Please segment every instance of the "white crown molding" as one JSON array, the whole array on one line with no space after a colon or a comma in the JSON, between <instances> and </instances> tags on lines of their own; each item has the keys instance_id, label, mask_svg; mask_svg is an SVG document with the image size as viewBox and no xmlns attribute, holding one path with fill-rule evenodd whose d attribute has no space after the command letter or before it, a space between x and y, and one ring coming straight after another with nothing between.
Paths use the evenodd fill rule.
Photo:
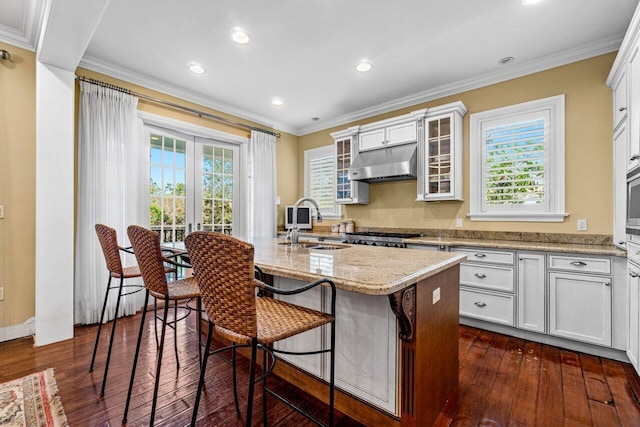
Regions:
<instances>
[{"instance_id":1,"label":"white crown molding","mask_svg":"<svg viewBox=\"0 0 640 427\"><path fill-rule=\"evenodd\" d=\"M170 83L145 76L104 62L92 57L85 55L81 60L79 66L95 72L103 74L156 91L207 107L211 108L217 111L229 114L242 119L248 120L266 127L289 133L296 134L297 129L286 124L275 122L266 117L256 115L231 105L215 101L195 93L178 87Z\"/></svg>"},{"instance_id":2,"label":"white crown molding","mask_svg":"<svg viewBox=\"0 0 640 427\"><path fill-rule=\"evenodd\" d=\"M23 20L21 24L22 28L18 29L0 25L0 40L7 43L30 51L35 52L46 4L46 0L27 0Z\"/></svg>"},{"instance_id":3,"label":"white crown molding","mask_svg":"<svg viewBox=\"0 0 640 427\"><path fill-rule=\"evenodd\" d=\"M619 48L624 35L618 34L601 40L597 42L557 53L520 64L509 65L503 70L486 74L473 78L434 88L412 95L374 106L349 114L341 116L322 122L298 128L295 135L304 135L364 119L377 115L382 114L437 99L509 80L542 71L612 52Z\"/></svg>"},{"instance_id":4,"label":"white crown molding","mask_svg":"<svg viewBox=\"0 0 640 427\"><path fill-rule=\"evenodd\" d=\"M613 87L614 83L617 79L618 75L626 68L622 65L630 54L640 33L640 3L639 3L632 18L625 36L621 44L615 60L612 66L611 71L605 83L610 87Z\"/></svg>"}]
</instances>

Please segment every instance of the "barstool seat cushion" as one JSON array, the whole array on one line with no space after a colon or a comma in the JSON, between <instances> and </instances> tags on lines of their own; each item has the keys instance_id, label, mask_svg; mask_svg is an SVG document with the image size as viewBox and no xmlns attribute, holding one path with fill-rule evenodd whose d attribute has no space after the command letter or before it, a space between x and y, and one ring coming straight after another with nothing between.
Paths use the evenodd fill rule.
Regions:
<instances>
[{"instance_id":1,"label":"barstool seat cushion","mask_svg":"<svg viewBox=\"0 0 640 427\"><path fill-rule=\"evenodd\" d=\"M168 283L168 296L154 291L150 290L150 294L156 298L163 299L167 297L170 300L182 300L200 297L200 293L198 283L195 277L191 276L177 281Z\"/></svg>"}]
</instances>

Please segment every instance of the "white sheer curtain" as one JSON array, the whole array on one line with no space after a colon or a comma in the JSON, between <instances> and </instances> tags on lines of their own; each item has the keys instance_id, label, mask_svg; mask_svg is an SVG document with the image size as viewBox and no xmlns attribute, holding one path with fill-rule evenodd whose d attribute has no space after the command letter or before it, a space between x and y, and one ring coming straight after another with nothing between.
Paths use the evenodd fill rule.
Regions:
<instances>
[{"instance_id":1,"label":"white sheer curtain","mask_svg":"<svg viewBox=\"0 0 640 427\"><path fill-rule=\"evenodd\" d=\"M276 169L275 148L276 140L275 136L259 131L252 131L248 149L249 163L249 237L275 237L277 233L276 186Z\"/></svg>"},{"instance_id":2,"label":"white sheer curtain","mask_svg":"<svg viewBox=\"0 0 640 427\"><path fill-rule=\"evenodd\" d=\"M78 134L78 186L75 272L75 323L85 324L98 323L108 277L105 261L94 228L96 222L115 228L120 246L129 246L125 229L131 224L148 224L148 212L144 210L148 195L148 143L142 136L142 127L137 117L137 98L125 93L86 82L80 82L80 104ZM144 300L144 291L123 298L121 302L119 316L133 314L140 308ZM113 319L114 315L117 291L111 291L105 321ZM135 258L131 255L123 256L123 266L135 265ZM134 279L127 279L124 284L134 284Z\"/></svg>"}]
</instances>

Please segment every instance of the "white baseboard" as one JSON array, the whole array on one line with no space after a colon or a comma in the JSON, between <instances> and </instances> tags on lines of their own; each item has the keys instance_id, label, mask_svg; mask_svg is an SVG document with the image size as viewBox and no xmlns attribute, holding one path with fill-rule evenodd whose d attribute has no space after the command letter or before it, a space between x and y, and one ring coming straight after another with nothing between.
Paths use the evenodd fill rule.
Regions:
<instances>
[{"instance_id":1,"label":"white baseboard","mask_svg":"<svg viewBox=\"0 0 640 427\"><path fill-rule=\"evenodd\" d=\"M35 333L35 317L32 317L22 324L13 325L4 327L0 327L0 342L2 342L34 335Z\"/></svg>"}]
</instances>

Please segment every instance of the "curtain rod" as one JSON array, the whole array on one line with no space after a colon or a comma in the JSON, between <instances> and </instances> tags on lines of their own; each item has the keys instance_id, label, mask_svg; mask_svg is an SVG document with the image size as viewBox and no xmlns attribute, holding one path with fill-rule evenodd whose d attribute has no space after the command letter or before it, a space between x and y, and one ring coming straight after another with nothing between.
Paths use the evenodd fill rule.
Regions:
<instances>
[{"instance_id":1,"label":"curtain rod","mask_svg":"<svg viewBox=\"0 0 640 427\"><path fill-rule=\"evenodd\" d=\"M83 76L75 76L80 81L84 81L131 95L141 98L145 100L164 105L177 109L186 111L201 117L207 118L241 128L266 133L275 136L276 138L280 138L282 134L268 130L248 125L225 118L185 106L146 95L134 92L128 89Z\"/></svg>"}]
</instances>

